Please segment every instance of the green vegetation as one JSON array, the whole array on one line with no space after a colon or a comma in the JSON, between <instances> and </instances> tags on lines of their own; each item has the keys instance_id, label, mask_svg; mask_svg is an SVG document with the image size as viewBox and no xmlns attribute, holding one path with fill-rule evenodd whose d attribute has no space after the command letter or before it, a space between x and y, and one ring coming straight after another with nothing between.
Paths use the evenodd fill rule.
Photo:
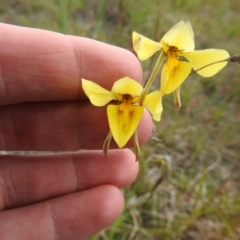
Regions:
<instances>
[{"instance_id":1,"label":"green vegetation","mask_svg":"<svg viewBox=\"0 0 240 240\"><path fill-rule=\"evenodd\" d=\"M173 94L164 98L164 110L161 122L155 124L156 128L155 137L162 141L150 140L142 149L142 155L140 161L140 173L135 183L123 190L126 200L125 210L120 218L110 227L91 238L91 240L106 239L157 239L191 239L195 240L202 239L216 240L239 239L240 233L240 117L240 65L231 63L215 76L210 78L203 78L197 75L193 75L188 78L181 89L182 107L179 111L175 111L173 101ZM47 29L74 35L84 36L123 47L133 51L132 47L131 36L133 30L143 34L151 39L160 40L161 36L180 20L190 20L195 34L196 49L213 48L226 49L232 56L240 51L240 34L239 21L240 5L238 0L221 1L213 0L209 1L199 0L192 1L188 0L153 0L149 1L145 0L134 1L128 0L53 0L46 1L35 0L3 0L0 6L0 21L17 25ZM153 68L154 59L142 62L145 79Z\"/></svg>"}]
</instances>

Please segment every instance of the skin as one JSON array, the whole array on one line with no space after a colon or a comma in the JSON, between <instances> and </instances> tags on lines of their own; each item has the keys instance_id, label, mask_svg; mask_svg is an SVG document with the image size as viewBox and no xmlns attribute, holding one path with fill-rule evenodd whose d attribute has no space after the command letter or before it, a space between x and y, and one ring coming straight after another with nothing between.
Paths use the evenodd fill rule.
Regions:
<instances>
[{"instance_id":1,"label":"skin","mask_svg":"<svg viewBox=\"0 0 240 240\"><path fill-rule=\"evenodd\" d=\"M128 51L117 47L89 39L64 35L48 31L19 27L0 23L0 149L7 151L21 150L48 151L62 151L57 153L21 154L12 154L0 155L0 237L5 240L16 239L59 239L64 240L85 239L108 226L121 214L124 204L124 198L119 188L125 187L134 181L138 172L138 164L133 153L127 149L116 149L116 143L112 144L107 158L104 157L101 148L109 130L105 107L98 108L91 105L81 88L81 78L91 80L110 90L114 82L120 78L128 76L140 82L142 77L141 67L135 56ZM142 145L151 135L152 121L146 110L138 128L139 140ZM131 140L127 147L133 147Z\"/></svg>"}]
</instances>

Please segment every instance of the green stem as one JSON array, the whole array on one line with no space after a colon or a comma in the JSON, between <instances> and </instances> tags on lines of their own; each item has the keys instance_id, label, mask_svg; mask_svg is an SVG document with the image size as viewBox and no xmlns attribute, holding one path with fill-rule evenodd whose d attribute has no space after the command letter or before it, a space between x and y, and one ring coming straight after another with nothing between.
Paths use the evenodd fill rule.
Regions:
<instances>
[{"instance_id":1,"label":"green stem","mask_svg":"<svg viewBox=\"0 0 240 240\"><path fill-rule=\"evenodd\" d=\"M152 85L157 75L157 74L162 66L163 63L166 55L165 54L163 51L160 54L160 55L150 76L146 83L142 92L139 99L139 105L142 106L143 104L143 102L148 93L149 92Z\"/></svg>"},{"instance_id":2,"label":"green stem","mask_svg":"<svg viewBox=\"0 0 240 240\"><path fill-rule=\"evenodd\" d=\"M134 133L134 151L136 158L136 160L137 162L140 156L140 148L138 138L137 129Z\"/></svg>"}]
</instances>

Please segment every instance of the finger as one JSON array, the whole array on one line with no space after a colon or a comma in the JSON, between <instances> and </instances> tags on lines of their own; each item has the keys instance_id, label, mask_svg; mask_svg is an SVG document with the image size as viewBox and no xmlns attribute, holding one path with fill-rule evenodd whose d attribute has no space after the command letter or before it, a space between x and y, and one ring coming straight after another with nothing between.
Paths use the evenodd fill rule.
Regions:
<instances>
[{"instance_id":1,"label":"finger","mask_svg":"<svg viewBox=\"0 0 240 240\"><path fill-rule=\"evenodd\" d=\"M2 210L19 207L62 195L64 195L78 191L81 191L101 185L107 184L114 185L118 187L123 187L133 182L137 176L138 170L138 164L135 160L134 154L130 150L125 149L121 150L113 150L109 152L107 160L103 155L101 151L84 151L76 153L55 154L47 155L28 155L24 156L18 155L1 156L0 159L0 210Z\"/></svg>"},{"instance_id":2,"label":"finger","mask_svg":"<svg viewBox=\"0 0 240 240\"><path fill-rule=\"evenodd\" d=\"M78 240L85 239L90 236L111 224L120 214L123 208L123 197L118 188L110 185L105 185L82 192L68 195L26 207L0 212L0 237L5 240L16 239L20 240L31 239L40 240L44 239L53 240L57 239L66 240Z\"/></svg>"},{"instance_id":3,"label":"finger","mask_svg":"<svg viewBox=\"0 0 240 240\"><path fill-rule=\"evenodd\" d=\"M133 54L126 50L107 44L81 37L66 36L61 34L43 30L26 28L4 24L0 24L0 86L0 105L32 101L72 100L85 97L81 87L81 78L89 79L97 83L106 88L111 89L113 82L123 77L128 76L140 82L142 76L142 72L139 62Z\"/></svg>"},{"instance_id":4,"label":"finger","mask_svg":"<svg viewBox=\"0 0 240 240\"><path fill-rule=\"evenodd\" d=\"M62 102L28 103L0 107L0 148L6 150L40 150L58 151L84 149L102 149L103 143L106 138L109 131L109 127L107 119L106 108L104 107L99 108L91 105L88 101L81 101L81 103L74 101ZM151 133L152 127L152 121L146 110L138 128L139 136L139 140L141 144L147 141ZM133 146L132 142L127 146ZM116 145L112 145L112 147L116 147Z\"/></svg>"}]
</instances>

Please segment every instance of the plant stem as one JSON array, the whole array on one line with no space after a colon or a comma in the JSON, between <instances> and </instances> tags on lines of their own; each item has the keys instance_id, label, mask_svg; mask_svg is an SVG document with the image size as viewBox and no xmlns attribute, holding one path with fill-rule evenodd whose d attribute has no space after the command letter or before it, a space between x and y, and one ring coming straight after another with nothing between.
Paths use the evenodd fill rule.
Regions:
<instances>
[{"instance_id":1,"label":"plant stem","mask_svg":"<svg viewBox=\"0 0 240 240\"><path fill-rule=\"evenodd\" d=\"M165 54L163 51L160 54L160 55L150 76L146 83L142 92L139 99L139 105L142 106L143 104L143 102L148 93L149 92L152 85L157 75L157 74L162 66L163 62L164 62Z\"/></svg>"}]
</instances>

